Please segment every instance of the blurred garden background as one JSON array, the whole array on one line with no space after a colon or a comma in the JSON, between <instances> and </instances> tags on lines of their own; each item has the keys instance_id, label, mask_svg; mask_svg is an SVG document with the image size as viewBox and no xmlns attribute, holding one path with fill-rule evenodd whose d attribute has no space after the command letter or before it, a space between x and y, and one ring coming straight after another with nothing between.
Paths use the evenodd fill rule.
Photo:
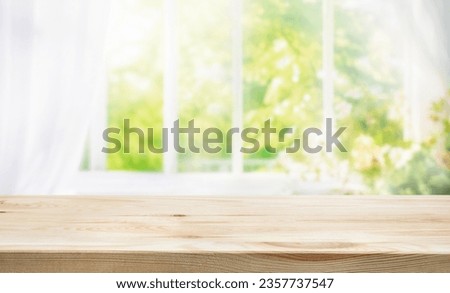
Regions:
<instances>
[{"instance_id":1,"label":"blurred garden background","mask_svg":"<svg viewBox=\"0 0 450 293\"><path fill-rule=\"evenodd\" d=\"M393 1L345 1L335 1L333 29L334 97L331 105L337 126L347 127L343 140L347 153L335 152L331 154L284 153L270 154L262 148L256 154L244 155L243 170L247 173L285 173L301 182L318 183L331 182L335 193L426 194L450 194L450 93L447 88L438 98L432 90L415 91L416 101L412 100L411 93L415 83L411 76L411 57L420 55L409 54L408 31ZM262 127L265 120L270 119L276 128L293 127L299 133L307 127L323 127L323 49L323 0L244 0L242 8L243 56L243 108L242 119L244 127ZM181 0L177 2L175 15L177 23L177 112L182 126L192 119L202 128L217 127L226 132L233 124L233 100L232 1ZM108 127L122 128L123 119L130 119L134 127L161 129L163 125L164 77L164 0L133 0L129 1L113 1L112 18L107 40L108 94ZM159 153L108 154L105 169L113 171L163 172L164 157ZM198 172L232 172L232 155L222 152L217 154L177 154L177 171L181 173ZM277 145L281 149L291 143L287 141ZM161 133L157 133L155 144L160 144ZM131 147L138 148L137 139Z\"/></svg>"}]
</instances>

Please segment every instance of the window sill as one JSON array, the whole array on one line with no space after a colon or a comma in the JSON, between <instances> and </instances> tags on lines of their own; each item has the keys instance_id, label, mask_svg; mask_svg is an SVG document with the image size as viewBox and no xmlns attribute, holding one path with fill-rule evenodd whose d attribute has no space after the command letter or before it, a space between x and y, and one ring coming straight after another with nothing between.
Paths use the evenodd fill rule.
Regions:
<instances>
[{"instance_id":1,"label":"window sill","mask_svg":"<svg viewBox=\"0 0 450 293\"><path fill-rule=\"evenodd\" d=\"M241 174L225 173L180 173L172 174L141 172L107 171L84 171L77 174L72 182L57 191L57 194L74 195L122 195L127 196L131 195L138 196L208 196L240 196L244 194L248 196L270 196L277 195L286 196L296 194L313 194L318 195L339 194L338 190L342 190L342 186L335 182L302 182L296 176L279 173L245 173ZM347 191L353 191L357 194L361 194L362 186L349 186Z\"/></svg>"},{"instance_id":2,"label":"window sill","mask_svg":"<svg viewBox=\"0 0 450 293\"><path fill-rule=\"evenodd\" d=\"M0 272L450 272L450 197L428 196L367 197L353 196L216 197L3 197L0 203Z\"/></svg>"}]
</instances>

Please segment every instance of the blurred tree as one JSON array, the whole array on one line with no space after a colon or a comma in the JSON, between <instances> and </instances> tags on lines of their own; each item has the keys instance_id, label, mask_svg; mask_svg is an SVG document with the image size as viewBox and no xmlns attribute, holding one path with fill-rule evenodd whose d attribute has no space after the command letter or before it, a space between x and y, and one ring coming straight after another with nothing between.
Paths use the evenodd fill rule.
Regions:
<instances>
[{"instance_id":1,"label":"blurred tree","mask_svg":"<svg viewBox=\"0 0 450 293\"><path fill-rule=\"evenodd\" d=\"M359 182L365 186L365 192L394 193L449 193L448 122L435 112L436 123L445 124L437 135L446 137L447 144L445 164L440 163L432 155L438 145L436 135L431 142L417 146L403 139L403 112L405 97L402 84L401 52L398 48L395 22L389 23L384 4L376 2L368 9L354 1L336 1L335 16L335 51L334 60L336 69L334 110L338 125L348 127L342 141L349 152L330 155L306 155L302 152L290 155L281 155L283 148L292 144L291 139L281 143L274 136L274 141L280 152L276 154L267 153L263 145L259 151L244 158L245 171L264 171L297 172L300 180L329 180L334 178L344 185L350 182ZM294 127L299 135L305 127L322 127L322 0L245 0L243 14L244 38L244 127L261 127L268 118L276 128ZM179 0L178 16L179 22L179 110L181 123L185 125L193 118L201 128L216 127L225 132L231 127L232 107L231 70L231 32L230 1ZM123 119L129 118L136 127L161 129L162 125L163 68L162 1L132 0L133 5L121 3L127 9L117 21L118 26L128 26L133 33L118 39L117 49L111 50L111 58L124 58L126 62L117 62L111 68L109 77L110 91L109 125L121 128ZM162 155L147 154L120 154L108 155L108 169L116 170L162 171ZM205 154L179 154L180 171L229 171L231 165L230 154ZM259 134L258 139L262 145L263 136ZM155 144L161 144L160 135ZM448 96L443 103L448 103Z\"/></svg>"}]
</instances>

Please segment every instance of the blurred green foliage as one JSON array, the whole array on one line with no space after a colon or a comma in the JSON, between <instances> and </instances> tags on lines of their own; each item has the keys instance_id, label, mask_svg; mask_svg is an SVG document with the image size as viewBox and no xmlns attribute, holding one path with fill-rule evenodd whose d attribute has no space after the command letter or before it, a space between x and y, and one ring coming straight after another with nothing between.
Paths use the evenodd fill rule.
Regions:
<instances>
[{"instance_id":1,"label":"blurred green foliage","mask_svg":"<svg viewBox=\"0 0 450 293\"><path fill-rule=\"evenodd\" d=\"M420 146L414 153L410 161L401 168L391 170L387 180L390 192L394 194L427 194L450 195L450 106L449 102L450 98L450 90L448 95L437 102L434 102L431 113L431 118L434 123L434 127L428 139L420 145Z\"/></svg>"},{"instance_id":2,"label":"blurred green foliage","mask_svg":"<svg viewBox=\"0 0 450 293\"><path fill-rule=\"evenodd\" d=\"M150 127L155 128L154 145L161 146L161 129L163 125L162 111L163 101L163 33L161 29L155 31L154 27L163 27L163 15L161 15L162 1L117 1L113 15L113 24L110 45L108 52L109 80L108 127L116 127L123 130L123 119L130 119L132 127L138 127L144 130ZM135 136L131 146L130 154L119 153L107 155L107 168L111 170L158 171L162 170L163 158L162 154L154 154L149 152L138 154L139 144Z\"/></svg>"},{"instance_id":3,"label":"blurred green foliage","mask_svg":"<svg viewBox=\"0 0 450 293\"><path fill-rule=\"evenodd\" d=\"M244 169L248 172L274 171L295 174L299 181L314 181L335 180L340 187L337 193L347 189L351 192L411 194L450 194L449 155L450 147L448 109L449 96L433 106L432 117L438 131L420 145L404 139L404 118L405 96L403 92L401 55L395 35L396 26L390 23L382 4L372 11L360 10L344 4L348 1L337 1L335 12L335 92L334 109L337 125L348 127L342 142L350 152L330 155L306 155L302 152L290 155L271 154L261 148L259 152L244 157ZM276 128L293 127L299 134L305 127L322 127L322 2L318 0L245 0L243 10L244 44L244 127L261 127L268 118ZM178 74L178 111L182 126L192 119L202 128L217 127L224 132L232 126L232 110L231 1L180 0L177 12L178 24L179 67ZM135 127L161 129L162 125L164 39L163 32L163 1L122 1L114 30L117 39L116 46L112 46L109 59L113 60L109 74L109 126L122 128L122 119L129 118ZM133 152L129 154L117 153L108 156L108 170L162 171L163 157L158 154ZM231 156L222 151L218 154L179 154L179 172L206 171L229 171L231 167ZM275 144L280 148L289 146L293 141L280 142L274 137ZM156 145L161 145L160 132L155 141ZM356 181L362 187L355 191L353 185ZM388 26L389 33L383 31ZM262 134L258 138L262 142Z\"/></svg>"}]
</instances>

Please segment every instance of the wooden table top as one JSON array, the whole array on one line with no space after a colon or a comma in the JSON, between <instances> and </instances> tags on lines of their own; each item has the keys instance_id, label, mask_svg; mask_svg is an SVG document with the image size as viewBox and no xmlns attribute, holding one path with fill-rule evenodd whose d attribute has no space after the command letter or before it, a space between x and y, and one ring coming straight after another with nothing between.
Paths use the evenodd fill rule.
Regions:
<instances>
[{"instance_id":1,"label":"wooden table top","mask_svg":"<svg viewBox=\"0 0 450 293\"><path fill-rule=\"evenodd\" d=\"M59 197L9 197L1 196L0 201L0 272L450 272L450 197L442 196L320 196L258 197L90 197L83 196Z\"/></svg>"}]
</instances>

